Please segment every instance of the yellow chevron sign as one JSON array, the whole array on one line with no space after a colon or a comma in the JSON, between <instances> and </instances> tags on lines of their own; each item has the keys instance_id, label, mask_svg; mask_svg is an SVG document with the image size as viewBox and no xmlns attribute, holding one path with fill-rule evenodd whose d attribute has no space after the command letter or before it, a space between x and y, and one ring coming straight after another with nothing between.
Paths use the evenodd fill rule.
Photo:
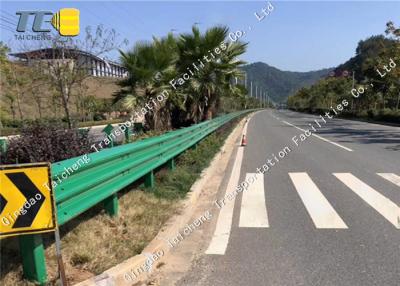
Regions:
<instances>
[{"instance_id":1,"label":"yellow chevron sign","mask_svg":"<svg viewBox=\"0 0 400 286\"><path fill-rule=\"evenodd\" d=\"M51 186L50 169L49 164L45 163L40 163L36 164L30 164L8 165L0 166L0 238L10 236L25 234L38 233L51 231L56 228L55 207L53 193Z\"/></svg>"}]
</instances>

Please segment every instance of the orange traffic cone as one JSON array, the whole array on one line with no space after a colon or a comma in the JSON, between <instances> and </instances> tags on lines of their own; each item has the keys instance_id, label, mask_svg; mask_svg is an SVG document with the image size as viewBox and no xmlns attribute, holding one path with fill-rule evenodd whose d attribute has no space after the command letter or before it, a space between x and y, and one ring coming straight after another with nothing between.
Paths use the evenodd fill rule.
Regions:
<instances>
[{"instance_id":1,"label":"orange traffic cone","mask_svg":"<svg viewBox=\"0 0 400 286\"><path fill-rule=\"evenodd\" d=\"M247 135L243 134L241 142L241 146L246 146L247 145L247 141L246 136Z\"/></svg>"}]
</instances>

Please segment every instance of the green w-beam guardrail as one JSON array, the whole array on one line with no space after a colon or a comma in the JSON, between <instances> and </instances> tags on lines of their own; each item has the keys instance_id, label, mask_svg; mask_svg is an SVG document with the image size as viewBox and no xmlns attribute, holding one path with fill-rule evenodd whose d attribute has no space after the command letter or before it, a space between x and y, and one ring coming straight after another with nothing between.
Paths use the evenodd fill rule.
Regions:
<instances>
[{"instance_id":1,"label":"green w-beam guardrail","mask_svg":"<svg viewBox=\"0 0 400 286\"><path fill-rule=\"evenodd\" d=\"M174 168L174 158L178 155L196 144L205 137L231 120L254 110L246 110L228 114L185 128L169 132L163 135L116 147L105 149L99 152L87 154L88 163L82 164L82 157L76 157L51 164L52 179L57 185L55 189L55 196L58 224L62 225L97 204L102 202L107 212L111 215L117 214L118 208L117 192L139 179L145 177L145 186L154 186L154 170L166 163L170 168ZM26 278L43 284L47 281L46 275L44 251L41 234L20 236L20 248L23 259L24 274ZM81 159L79 168L72 168ZM65 181L63 175L67 173Z\"/></svg>"}]
</instances>

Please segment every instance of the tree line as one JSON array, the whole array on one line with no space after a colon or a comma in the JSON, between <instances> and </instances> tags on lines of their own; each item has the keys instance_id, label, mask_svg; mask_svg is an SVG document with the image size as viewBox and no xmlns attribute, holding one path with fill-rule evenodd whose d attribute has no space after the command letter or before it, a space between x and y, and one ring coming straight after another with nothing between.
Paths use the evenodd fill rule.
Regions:
<instances>
[{"instance_id":1,"label":"tree line","mask_svg":"<svg viewBox=\"0 0 400 286\"><path fill-rule=\"evenodd\" d=\"M0 126L17 127L28 124L34 119L41 121L64 121L69 129L74 127L74 123L90 120L102 119L104 113L120 109L120 106L112 106L112 100L98 97L88 91L90 85L95 86L100 84L91 78L83 62L78 61L75 51L79 50L99 57L113 50L120 48L127 40L118 40L119 35L113 30L107 29L100 25L93 30L90 26L86 28L82 39L67 37L62 37L58 34L54 34L46 40L34 42L27 41L21 43L22 54L26 53L26 61L11 60L9 56L11 52L10 48L0 41L0 71L2 75L0 80L1 94ZM30 58L28 51L35 55ZM48 49L53 51L49 56Z\"/></svg>"},{"instance_id":2,"label":"tree line","mask_svg":"<svg viewBox=\"0 0 400 286\"><path fill-rule=\"evenodd\" d=\"M344 99L350 103L347 109L342 112L342 116L359 117L367 117L373 119L400 122L400 29L396 28L393 22L387 22L385 35L373 36L358 43L355 56L335 69L330 76L322 79L312 86L303 88L287 99L288 107L294 110L315 113L322 113L329 110Z\"/></svg>"},{"instance_id":3,"label":"tree line","mask_svg":"<svg viewBox=\"0 0 400 286\"><path fill-rule=\"evenodd\" d=\"M247 92L243 85L237 84L244 74L238 68L245 63L237 58L246 52L246 44L228 40L229 30L224 26L218 26L207 29L203 34L195 25L191 32L177 35L170 33L164 37L156 38L149 42L140 41L127 51L121 50L128 42L119 38L115 31L98 26L96 29L86 28L83 37L79 39L70 38L64 39L54 34L49 41L40 42L40 46L35 46L31 43L27 43L23 51L39 51L51 48L55 51L52 59L42 61L35 58L29 60L29 64L9 60L10 49L0 42L0 68L3 75L0 82L2 89L2 107L0 117L0 126L19 127L27 122L35 111L35 118L46 120L63 120L69 129L75 127L79 121L106 119L102 116L105 112L120 111L125 114L132 113L158 94L167 89L169 94L168 98L145 116L146 129L163 130L185 126L211 118L219 113L258 106L258 102L246 96ZM85 66L76 59L75 50L83 51L100 58L113 50L120 50L120 62L128 71L129 77L115 82L118 86L113 98L108 99L98 98L88 92L88 81L90 77ZM49 58L47 54L37 56L41 58Z\"/></svg>"}]
</instances>

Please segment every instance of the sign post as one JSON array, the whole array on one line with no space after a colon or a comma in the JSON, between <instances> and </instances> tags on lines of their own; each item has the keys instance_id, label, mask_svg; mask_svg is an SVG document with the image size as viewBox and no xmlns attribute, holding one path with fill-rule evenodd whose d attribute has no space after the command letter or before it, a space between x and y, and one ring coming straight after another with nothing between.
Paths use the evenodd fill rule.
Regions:
<instances>
[{"instance_id":1,"label":"sign post","mask_svg":"<svg viewBox=\"0 0 400 286\"><path fill-rule=\"evenodd\" d=\"M46 281L47 277L46 273L43 243L41 233L54 231L58 232L57 225L55 203L51 180L50 168L50 164L46 163L37 163L33 164L28 164L6 165L0 166L0 238L12 236L19 236L20 246L23 262L23 269L25 278L36 281L43 285ZM65 274L61 275L61 279L65 278ZM62 265L59 265L61 271L63 269ZM60 251L59 242L57 246Z\"/></svg>"}]
</instances>

